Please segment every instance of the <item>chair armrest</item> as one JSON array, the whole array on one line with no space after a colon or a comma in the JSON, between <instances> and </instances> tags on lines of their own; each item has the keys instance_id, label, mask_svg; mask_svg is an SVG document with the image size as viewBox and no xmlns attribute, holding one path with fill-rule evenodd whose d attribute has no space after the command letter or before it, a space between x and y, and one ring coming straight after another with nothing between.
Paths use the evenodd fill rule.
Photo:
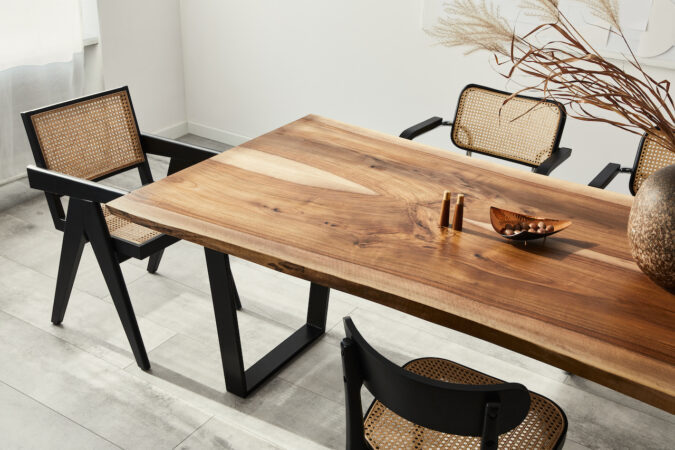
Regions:
<instances>
[{"instance_id":1,"label":"chair armrest","mask_svg":"<svg viewBox=\"0 0 675 450\"><path fill-rule=\"evenodd\" d=\"M589 186L604 189L620 172L624 171L619 164L613 163L609 163L589 184Z\"/></svg>"},{"instance_id":2,"label":"chair armrest","mask_svg":"<svg viewBox=\"0 0 675 450\"><path fill-rule=\"evenodd\" d=\"M153 135L141 133L141 142L143 150L146 154L152 154L171 158L168 175L183 169L219 154L219 152L209 149Z\"/></svg>"},{"instance_id":3,"label":"chair armrest","mask_svg":"<svg viewBox=\"0 0 675 450\"><path fill-rule=\"evenodd\" d=\"M399 137L410 140L414 139L416 137L442 125L444 121L439 117L432 117L409 128L405 130L401 133Z\"/></svg>"},{"instance_id":4,"label":"chair armrest","mask_svg":"<svg viewBox=\"0 0 675 450\"><path fill-rule=\"evenodd\" d=\"M537 167L532 172L545 175L548 175L563 162L568 159L571 155L572 150L569 148L564 148L562 147L557 150L553 152L551 156L544 161Z\"/></svg>"},{"instance_id":5,"label":"chair armrest","mask_svg":"<svg viewBox=\"0 0 675 450\"><path fill-rule=\"evenodd\" d=\"M126 191L96 183L88 180L74 177L61 173L31 165L27 167L28 180L30 187L50 193L99 203L106 203L127 193Z\"/></svg>"}]
</instances>

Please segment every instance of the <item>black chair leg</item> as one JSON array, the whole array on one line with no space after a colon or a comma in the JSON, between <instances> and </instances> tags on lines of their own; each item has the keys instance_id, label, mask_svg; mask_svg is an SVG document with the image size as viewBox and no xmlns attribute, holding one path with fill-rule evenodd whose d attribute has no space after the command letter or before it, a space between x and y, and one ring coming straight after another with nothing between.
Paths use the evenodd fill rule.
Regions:
<instances>
[{"instance_id":1,"label":"black chair leg","mask_svg":"<svg viewBox=\"0 0 675 450\"><path fill-rule=\"evenodd\" d=\"M53 324L58 325L62 323L71 293L83 250L86 241L83 222L82 211L77 204L71 204L68 209L67 220L64 232L55 293L51 320Z\"/></svg>"},{"instance_id":2,"label":"black chair leg","mask_svg":"<svg viewBox=\"0 0 675 450\"><path fill-rule=\"evenodd\" d=\"M163 255L164 249L162 249L149 257L149 259L147 267L147 271L152 274L156 273L162 257Z\"/></svg>"},{"instance_id":3,"label":"black chair leg","mask_svg":"<svg viewBox=\"0 0 675 450\"><path fill-rule=\"evenodd\" d=\"M227 269L229 277L228 278L230 281L230 287L232 292L234 296L235 304L235 306L237 310L241 310L242 308L241 302L238 293L235 282L234 281L234 277L231 271L231 267L228 259L227 265Z\"/></svg>"},{"instance_id":4,"label":"black chair leg","mask_svg":"<svg viewBox=\"0 0 675 450\"><path fill-rule=\"evenodd\" d=\"M113 301L132 349L134 356L139 367L144 370L148 370L151 366L145 349L123 276L100 206L91 202L76 200L71 198L70 202L75 201L82 203L83 208L86 234L92 246Z\"/></svg>"}]
</instances>

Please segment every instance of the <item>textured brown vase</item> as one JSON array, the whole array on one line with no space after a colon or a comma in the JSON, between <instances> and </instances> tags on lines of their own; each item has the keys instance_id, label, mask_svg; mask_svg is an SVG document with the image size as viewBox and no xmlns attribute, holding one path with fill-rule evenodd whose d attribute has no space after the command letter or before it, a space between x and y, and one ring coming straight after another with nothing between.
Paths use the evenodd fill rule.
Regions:
<instances>
[{"instance_id":1,"label":"textured brown vase","mask_svg":"<svg viewBox=\"0 0 675 450\"><path fill-rule=\"evenodd\" d=\"M655 172L642 184L635 198L630 214L628 226L628 235L633 257L642 271L646 274L656 283L671 293L675 294L675 164L661 169Z\"/></svg>"}]
</instances>

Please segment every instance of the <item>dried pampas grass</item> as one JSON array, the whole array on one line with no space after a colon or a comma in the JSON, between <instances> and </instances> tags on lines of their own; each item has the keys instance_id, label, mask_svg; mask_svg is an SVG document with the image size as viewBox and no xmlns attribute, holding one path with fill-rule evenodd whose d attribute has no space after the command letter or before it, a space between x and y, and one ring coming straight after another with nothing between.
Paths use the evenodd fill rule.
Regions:
<instances>
[{"instance_id":1,"label":"dried pampas grass","mask_svg":"<svg viewBox=\"0 0 675 450\"><path fill-rule=\"evenodd\" d=\"M487 51L493 54L501 74L510 80L516 73L528 75L532 81L512 95L509 99L525 91L534 92L546 99L554 99L569 107L571 116L581 120L607 123L636 134L650 133L654 138L671 151L675 152L675 107L670 92L670 83L667 79L658 82L647 74L633 53L620 26L618 2L614 0L575 0L588 7L593 14L611 26L610 32L620 37L628 49L625 59L635 70L636 75L631 75L600 55L560 10L558 0L522 0L521 6L526 14L538 17L543 22L518 35L492 2L484 0L455 0L445 8L446 16L429 32L440 44L451 47L466 47L466 54L478 51ZM553 36L541 43L538 35ZM602 111L614 113L609 119Z\"/></svg>"}]
</instances>

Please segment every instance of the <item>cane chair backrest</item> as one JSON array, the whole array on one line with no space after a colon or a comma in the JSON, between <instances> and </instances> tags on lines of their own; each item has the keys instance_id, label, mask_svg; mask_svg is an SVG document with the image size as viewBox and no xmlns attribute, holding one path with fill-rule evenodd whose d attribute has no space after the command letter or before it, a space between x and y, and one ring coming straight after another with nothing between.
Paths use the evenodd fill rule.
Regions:
<instances>
[{"instance_id":1,"label":"cane chair backrest","mask_svg":"<svg viewBox=\"0 0 675 450\"><path fill-rule=\"evenodd\" d=\"M633 195L637 193L640 187L649 176L656 171L662 168L675 163L675 152L669 150L658 140L651 135L645 133L640 143L630 182L630 190Z\"/></svg>"},{"instance_id":2,"label":"cane chair backrest","mask_svg":"<svg viewBox=\"0 0 675 450\"><path fill-rule=\"evenodd\" d=\"M138 129L127 89L123 88L98 95L76 100L46 108L30 114L30 121L39 147L33 150L37 165L43 163L45 168L88 180L94 180L144 162L145 158L141 146Z\"/></svg>"},{"instance_id":3,"label":"cane chair backrest","mask_svg":"<svg viewBox=\"0 0 675 450\"><path fill-rule=\"evenodd\" d=\"M468 151L486 154L536 167L546 160L558 147L566 117L565 109L556 102L518 95L504 104L504 101L512 94L476 85L469 85L461 92L452 129L451 138L455 145Z\"/></svg>"}]
</instances>

